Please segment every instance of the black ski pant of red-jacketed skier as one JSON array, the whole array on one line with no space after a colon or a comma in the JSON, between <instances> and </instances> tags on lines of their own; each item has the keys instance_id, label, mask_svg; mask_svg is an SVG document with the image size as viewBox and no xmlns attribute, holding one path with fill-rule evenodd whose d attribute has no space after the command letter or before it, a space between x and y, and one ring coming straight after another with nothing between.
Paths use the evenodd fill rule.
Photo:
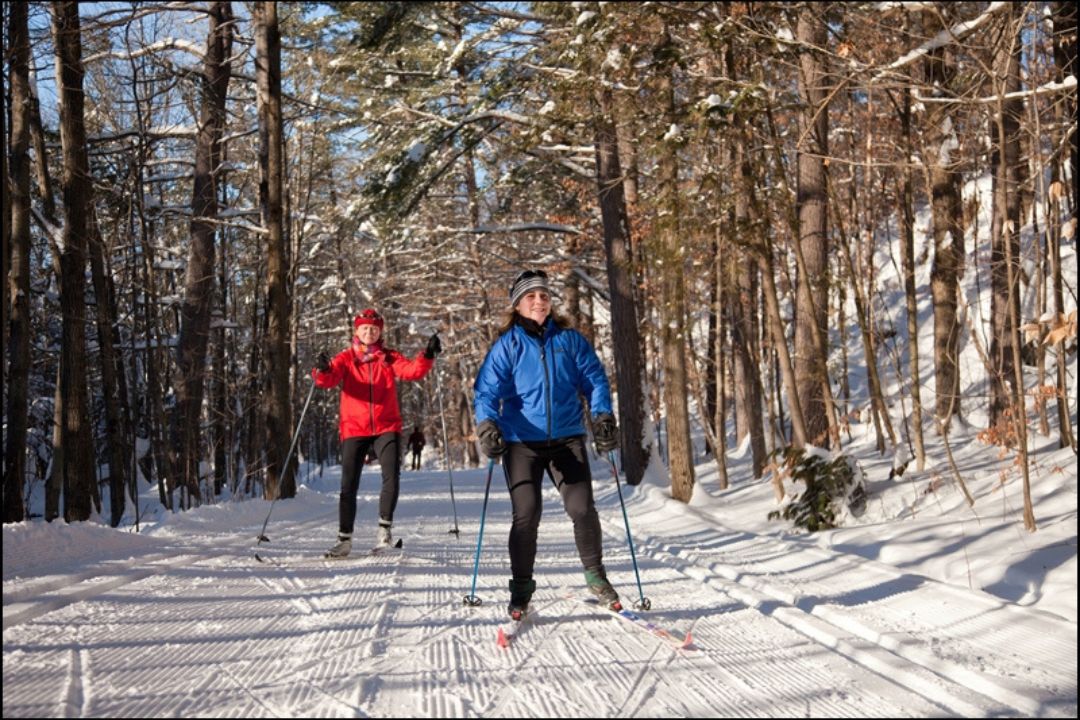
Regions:
<instances>
[{"instance_id":1,"label":"black ski pant of red-jacketed skier","mask_svg":"<svg viewBox=\"0 0 1080 720\"><path fill-rule=\"evenodd\" d=\"M546 472L560 492L566 513L572 520L576 546L584 568L602 566L602 530L594 502L591 474L583 435L543 442L510 442L502 461L512 504L512 524L509 541L512 574L514 578L532 578L537 547L538 530L542 513L542 480Z\"/></svg>"},{"instance_id":2,"label":"black ski pant of red-jacketed skier","mask_svg":"<svg viewBox=\"0 0 1080 720\"><path fill-rule=\"evenodd\" d=\"M390 526L398 500L400 484L400 433L388 432L377 436L353 437L345 440L342 447L342 461L341 492L339 506L339 533L346 535L352 535L357 508L357 497L364 460L371 449L380 463L382 479L379 507L380 524Z\"/></svg>"}]
</instances>

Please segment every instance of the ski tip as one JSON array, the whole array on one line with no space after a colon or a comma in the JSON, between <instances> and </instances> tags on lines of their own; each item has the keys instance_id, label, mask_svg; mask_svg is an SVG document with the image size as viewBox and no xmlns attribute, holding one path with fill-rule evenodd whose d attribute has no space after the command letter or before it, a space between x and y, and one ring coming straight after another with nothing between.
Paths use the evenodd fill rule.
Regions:
<instances>
[{"instance_id":1,"label":"ski tip","mask_svg":"<svg viewBox=\"0 0 1080 720\"><path fill-rule=\"evenodd\" d=\"M498 630L497 641L498 646L502 648L506 648L509 646L509 642L503 629L499 628Z\"/></svg>"}]
</instances>

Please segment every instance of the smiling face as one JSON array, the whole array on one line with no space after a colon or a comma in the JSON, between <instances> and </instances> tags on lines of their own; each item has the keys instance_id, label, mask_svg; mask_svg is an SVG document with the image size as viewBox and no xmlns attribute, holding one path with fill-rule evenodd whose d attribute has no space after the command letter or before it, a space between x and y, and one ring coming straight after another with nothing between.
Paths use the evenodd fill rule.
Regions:
<instances>
[{"instance_id":1,"label":"smiling face","mask_svg":"<svg viewBox=\"0 0 1080 720\"><path fill-rule=\"evenodd\" d=\"M546 290L540 289L536 289L528 292L519 300L515 310L524 317L528 318L539 324L543 323L551 311L551 296Z\"/></svg>"},{"instance_id":2,"label":"smiling face","mask_svg":"<svg viewBox=\"0 0 1080 720\"><path fill-rule=\"evenodd\" d=\"M365 345L371 346L378 341L381 335L381 330L377 325L371 324L363 324L355 329L355 336Z\"/></svg>"}]
</instances>

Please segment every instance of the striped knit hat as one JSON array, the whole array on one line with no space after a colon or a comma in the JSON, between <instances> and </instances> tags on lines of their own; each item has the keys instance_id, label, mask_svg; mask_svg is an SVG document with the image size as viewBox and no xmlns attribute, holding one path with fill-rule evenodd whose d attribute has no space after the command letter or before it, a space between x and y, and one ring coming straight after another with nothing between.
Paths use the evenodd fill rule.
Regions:
<instances>
[{"instance_id":1,"label":"striped knit hat","mask_svg":"<svg viewBox=\"0 0 1080 720\"><path fill-rule=\"evenodd\" d=\"M530 291L541 289L550 293L546 272L542 270L526 270L518 275L511 286L509 295L511 307L515 307L521 298Z\"/></svg>"}]
</instances>

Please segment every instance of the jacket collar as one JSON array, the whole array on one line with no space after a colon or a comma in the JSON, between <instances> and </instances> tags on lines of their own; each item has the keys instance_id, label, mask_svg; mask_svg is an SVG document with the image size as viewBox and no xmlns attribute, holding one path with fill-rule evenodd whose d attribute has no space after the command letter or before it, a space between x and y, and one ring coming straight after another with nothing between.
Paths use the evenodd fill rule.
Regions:
<instances>
[{"instance_id":1,"label":"jacket collar","mask_svg":"<svg viewBox=\"0 0 1080 720\"><path fill-rule=\"evenodd\" d=\"M535 338L542 340L551 333L553 326L552 317L550 313L542 324L537 322L518 313L515 313L515 323L527 334Z\"/></svg>"}]
</instances>

